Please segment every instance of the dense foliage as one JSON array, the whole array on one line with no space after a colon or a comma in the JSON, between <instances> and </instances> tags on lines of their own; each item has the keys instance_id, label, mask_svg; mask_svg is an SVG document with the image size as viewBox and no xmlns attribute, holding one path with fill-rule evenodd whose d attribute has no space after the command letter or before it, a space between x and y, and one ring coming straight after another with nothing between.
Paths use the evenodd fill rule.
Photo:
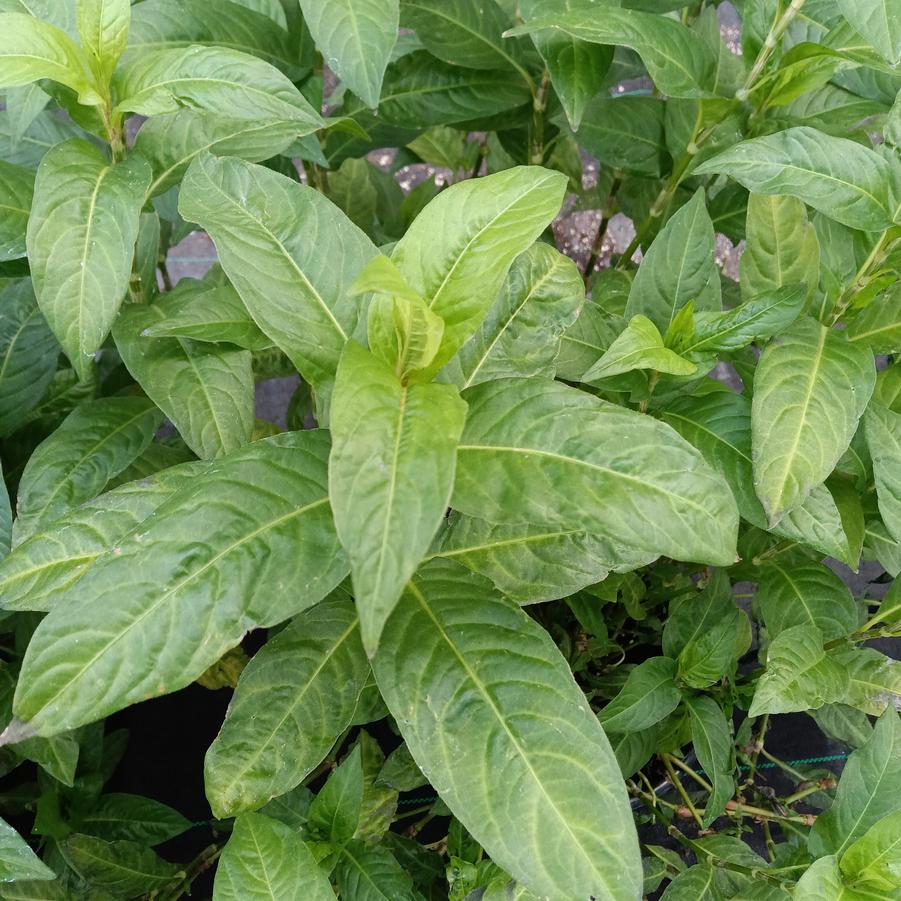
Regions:
<instances>
[{"instance_id":1,"label":"dense foliage","mask_svg":"<svg viewBox=\"0 0 901 901\"><path fill-rule=\"evenodd\" d=\"M215 901L624 900L662 892L666 901L878 901L901 896L901 667L870 640L901 635L901 425L901 193L901 0L742 0L739 46L728 48L709 0L117 0L0 0L0 449L7 491L0 506L2 681L0 899L199 898L215 865ZM214 821L198 825L153 797L103 790L127 749L127 735L103 718L194 683L235 692L206 760L184 759L184 770L203 774ZM850 749L844 773L774 755L767 733L787 715ZM168 250L199 229L211 237L219 261L203 278L171 281ZM282 426L255 418L255 384L300 373ZM554 245L560 209L600 223L577 263ZM745 243L737 281L723 273L717 235ZM178 859L176 835L212 827L210 846ZM611 224L621 212L635 223L634 239L611 257ZM860 597L838 576L869 560Z\"/></svg>"}]
</instances>

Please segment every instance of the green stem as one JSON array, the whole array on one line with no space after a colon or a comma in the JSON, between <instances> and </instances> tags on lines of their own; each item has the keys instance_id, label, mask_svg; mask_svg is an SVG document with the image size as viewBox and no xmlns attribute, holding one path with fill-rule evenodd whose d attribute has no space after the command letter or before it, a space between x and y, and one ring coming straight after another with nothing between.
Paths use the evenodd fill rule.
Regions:
<instances>
[{"instance_id":1,"label":"green stem","mask_svg":"<svg viewBox=\"0 0 901 901\"><path fill-rule=\"evenodd\" d=\"M534 165L541 165L544 160L544 120L550 84L549 71L545 68L542 74L541 80L537 90L533 96L533 107L532 120L529 132L529 162Z\"/></svg>"},{"instance_id":2,"label":"green stem","mask_svg":"<svg viewBox=\"0 0 901 901\"><path fill-rule=\"evenodd\" d=\"M743 85L736 93L736 99L742 101L746 100L756 85L757 80L784 33L804 4L805 0L791 0L790 5L774 23L766 37L762 46Z\"/></svg>"},{"instance_id":3,"label":"green stem","mask_svg":"<svg viewBox=\"0 0 901 901\"><path fill-rule=\"evenodd\" d=\"M855 274L849 286L841 295L830 320L830 324L833 325L838 322L853 302L856 296L868 283L872 270L882 264L889 250L889 246L897 237L897 228L893 226L883 231L868 255Z\"/></svg>"},{"instance_id":4,"label":"green stem","mask_svg":"<svg viewBox=\"0 0 901 901\"><path fill-rule=\"evenodd\" d=\"M621 177L617 176L613 179L608 197L605 202L597 233L583 271L583 280L586 287L594 270L603 245L604 237L606 236L611 218L616 207L615 199L622 182Z\"/></svg>"},{"instance_id":5,"label":"green stem","mask_svg":"<svg viewBox=\"0 0 901 901\"><path fill-rule=\"evenodd\" d=\"M671 756L667 754L662 754L661 758L672 783L682 798L685 805L696 822L699 829L703 829L703 825L701 816L692 801L681 781L675 771L671 762Z\"/></svg>"},{"instance_id":6,"label":"green stem","mask_svg":"<svg viewBox=\"0 0 901 901\"><path fill-rule=\"evenodd\" d=\"M673 755L666 754L665 756L670 760L670 762L692 778L696 783L709 792L713 791L712 785L699 774L686 764L679 758Z\"/></svg>"}]
</instances>

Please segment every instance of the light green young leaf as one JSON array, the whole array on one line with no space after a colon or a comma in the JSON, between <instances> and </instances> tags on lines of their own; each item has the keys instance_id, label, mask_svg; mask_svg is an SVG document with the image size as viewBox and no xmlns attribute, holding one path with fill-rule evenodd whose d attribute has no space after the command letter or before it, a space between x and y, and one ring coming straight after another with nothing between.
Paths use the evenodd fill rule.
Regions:
<instances>
[{"instance_id":1,"label":"light green young leaf","mask_svg":"<svg viewBox=\"0 0 901 901\"><path fill-rule=\"evenodd\" d=\"M90 808L77 818L77 830L110 841L129 841L149 845L157 845L183 833L192 827L192 823L174 809L156 800L143 796L121 793L108 793L102 795Z\"/></svg>"},{"instance_id":2,"label":"light green young leaf","mask_svg":"<svg viewBox=\"0 0 901 901\"><path fill-rule=\"evenodd\" d=\"M744 141L706 161L694 170L697 175L719 173L728 175L755 193L793 196L841 223L861 230L880 231L891 225L898 202L894 195L891 168L887 159L869 148L848 139L827 135L816 129L804 126L789 129L767 136Z\"/></svg>"},{"instance_id":3,"label":"light green young leaf","mask_svg":"<svg viewBox=\"0 0 901 901\"><path fill-rule=\"evenodd\" d=\"M413 289L423 297L430 309L446 322L441 349L428 371L437 372L478 328L496 297L515 258L533 243L558 212L565 192L566 178L561 173L531 166L514 168L481 178L461 182L440 193L420 214L392 251L391 259ZM436 253L435 236L440 236L441 250Z\"/></svg>"},{"instance_id":4,"label":"light green young leaf","mask_svg":"<svg viewBox=\"0 0 901 901\"><path fill-rule=\"evenodd\" d=\"M601 728L548 634L513 603L503 600L488 582L452 562L436 560L419 569L387 624L373 665L379 687L414 757L451 810L496 863L537 894L553 897L633 898L639 894L642 878L640 859L618 766ZM506 778L490 778L500 767ZM556 841L543 841L549 828Z\"/></svg>"},{"instance_id":5,"label":"light green young leaf","mask_svg":"<svg viewBox=\"0 0 901 901\"><path fill-rule=\"evenodd\" d=\"M901 808L875 822L870 828L845 851L840 860L840 868L846 879L863 884L868 887L889 891L901 888Z\"/></svg>"},{"instance_id":6,"label":"light green young leaf","mask_svg":"<svg viewBox=\"0 0 901 901\"><path fill-rule=\"evenodd\" d=\"M814 626L800 625L783 630L770 644L767 650L766 669L757 684L749 712L750 716L801 711L818 708L824 704L841 700L844 693L846 676L843 668L823 651L823 634Z\"/></svg>"},{"instance_id":7,"label":"light green young leaf","mask_svg":"<svg viewBox=\"0 0 901 901\"><path fill-rule=\"evenodd\" d=\"M399 0L300 0L305 22L327 64L343 83L370 108L378 107L384 74L397 38L399 22Z\"/></svg>"},{"instance_id":8,"label":"light green young leaf","mask_svg":"<svg viewBox=\"0 0 901 901\"><path fill-rule=\"evenodd\" d=\"M310 806L306 827L307 833L336 845L346 844L354 835L360 822L364 785L364 776L361 757L361 747L359 743L332 772Z\"/></svg>"},{"instance_id":9,"label":"light green young leaf","mask_svg":"<svg viewBox=\"0 0 901 901\"><path fill-rule=\"evenodd\" d=\"M691 724L692 745L707 778L713 784L713 791L706 802L703 821L704 827L708 826L725 811L727 802L731 799L734 791L734 762L731 730L722 709L712 697L701 695L688 695L683 699L688 710Z\"/></svg>"},{"instance_id":10,"label":"light green young leaf","mask_svg":"<svg viewBox=\"0 0 901 901\"><path fill-rule=\"evenodd\" d=\"M811 296L818 283L820 259L819 246L815 230L808 220L804 204L795 197L752 193L747 200L746 245L740 261L740 278L742 297L746 300L765 292L772 294L774 290L790 285L803 284L807 296Z\"/></svg>"},{"instance_id":11,"label":"light green young leaf","mask_svg":"<svg viewBox=\"0 0 901 901\"><path fill-rule=\"evenodd\" d=\"M115 897L128 898L159 891L175 882L182 872L179 866L165 861L147 847L128 841L107 842L89 835L73 834L59 844L59 852L63 859L81 878L97 889L105 891Z\"/></svg>"},{"instance_id":12,"label":"light green young leaf","mask_svg":"<svg viewBox=\"0 0 901 901\"><path fill-rule=\"evenodd\" d=\"M815 861L802 875L798 882L792 897L794 901L848 901L892 901L891 897L880 891L871 891L864 887L858 888L849 886L843 880L841 870L836 856L826 856Z\"/></svg>"},{"instance_id":13,"label":"light green young leaf","mask_svg":"<svg viewBox=\"0 0 901 901\"><path fill-rule=\"evenodd\" d=\"M26 229L33 198L34 184L34 174L28 169L0 160L0 262L17 259L26 255Z\"/></svg>"},{"instance_id":14,"label":"light green young leaf","mask_svg":"<svg viewBox=\"0 0 901 901\"><path fill-rule=\"evenodd\" d=\"M105 88L109 85L112 75L128 41L131 10L130 0L77 0L77 26L82 45L88 56L100 87Z\"/></svg>"},{"instance_id":15,"label":"light green young leaf","mask_svg":"<svg viewBox=\"0 0 901 901\"><path fill-rule=\"evenodd\" d=\"M258 813L244 813L236 819L233 831L217 867L212 901L334 901L335 896L326 874L318 865L311 850L294 829L276 820Z\"/></svg>"},{"instance_id":16,"label":"light green young leaf","mask_svg":"<svg viewBox=\"0 0 901 901\"><path fill-rule=\"evenodd\" d=\"M752 411L752 440L754 456L754 486L771 524L777 523L789 512L802 504L811 491L829 475L849 445L872 393L875 382L875 369L872 354L868 349L849 344L844 335L804 316L764 351L755 372Z\"/></svg>"},{"instance_id":17,"label":"light green young leaf","mask_svg":"<svg viewBox=\"0 0 901 901\"><path fill-rule=\"evenodd\" d=\"M86 141L74 138L51 149L41 161L35 185L35 195L27 232L28 253L38 305L82 381L91 371L93 356L105 340L127 290L138 230L140 213L151 177L148 165L138 157L111 165L101 151Z\"/></svg>"},{"instance_id":18,"label":"light green young leaf","mask_svg":"<svg viewBox=\"0 0 901 901\"><path fill-rule=\"evenodd\" d=\"M20 835L8 824L4 820L0 820L0 882L6 883L19 880L52 880L56 878L56 874L39 859Z\"/></svg>"},{"instance_id":19,"label":"light green young leaf","mask_svg":"<svg viewBox=\"0 0 901 901\"><path fill-rule=\"evenodd\" d=\"M901 415L875 403L868 407L864 420L866 438L872 461L880 515L890 534L897 540L901 540L901 467Z\"/></svg>"},{"instance_id":20,"label":"light green young leaf","mask_svg":"<svg viewBox=\"0 0 901 901\"><path fill-rule=\"evenodd\" d=\"M320 763L344 729L350 725L361 693L371 672L359 636L359 622L353 604L338 597L325 601L296 617L291 624L271 638L243 670L224 722L205 759L206 792L216 816L223 818L257 807L295 787Z\"/></svg>"},{"instance_id":21,"label":"light green young leaf","mask_svg":"<svg viewBox=\"0 0 901 901\"><path fill-rule=\"evenodd\" d=\"M599 360L583 374L581 381L588 383L638 369L647 369L675 375L689 375L697 371L697 365L664 346L663 338L654 323L643 314L636 314Z\"/></svg>"},{"instance_id":22,"label":"light green young leaf","mask_svg":"<svg viewBox=\"0 0 901 901\"><path fill-rule=\"evenodd\" d=\"M465 392L469 415L459 451L453 506L466 514L498 522L525 522L585 530L624 548L643 553L728 565L734 562L737 513L732 496L724 480L705 463L702 456L669 427L649 417L604 402L574 388L541 379L520 380L510 379L479 385Z\"/></svg>"},{"instance_id":23,"label":"light green young leaf","mask_svg":"<svg viewBox=\"0 0 901 901\"><path fill-rule=\"evenodd\" d=\"M756 600L771 640L787 629L804 625L816 626L827 641L846 636L855 630L859 622L858 608L849 589L833 571L823 564L811 561L785 565L777 559L770 561L762 570L757 590Z\"/></svg>"},{"instance_id":24,"label":"light green young leaf","mask_svg":"<svg viewBox=\"0 0 901 901\"><path fill-rule=\"evenodd\" d=\"M151 441L163 418L155 406L145 398L102 398L79 406L65 420L32 454L23 472L19 487L15 531L17 545L40 527L49 523L67 511L99 494L109 480L123 470Z\"/></svg>"},{"instance_id":25,"label":"light green young leaf","mask_svg":"<svg viewBox=\"0 0 901 901\"><path fill-rule=\"evenodd\" d=\"M901 708L901 661L894 660L874 648L860 647L839 647L828 652L847 672L846 693L840 701L870 715L878 716L888 707Z\"/></svg>"},{"instance_id":26,"label":"light green young leaf","mask_svg":"<svg viewBox=\"0 0 901 901\"><path fill-rule=\"evenodd\" d=\"M861 36L893 67L897 67L901 59L901 12L894 0L838 0L838 6L842 15Z\"/></svg>"},{"instance_id":27,"label":"light green young leaf","mask_svg":"<svg viewBox=\"0 0 901 901\"><path fill-rule=\"evenodd\" d=\"M347 575L347 564L335 533L327 498L328 435L314 431L285 434L255 443L224 459L160 506L148 526L122 542L63 595L35 632L26 655L13 711L40 734L53 734L97 719L122 707L186 686L238 642L247 630L276 624L309 607L328 594ZM204 522L203 534L198 538L198 522ZM193 548L186 561L186 542Z\"/></svg>"},{"instance_id":28,"label":"light green young leaf","mask_svg":"<svg viewBox=\"0 0 901 901\"><path fill-rule=\"evenodd\" d=\"M254 422L254 386L250 351L214 344L197 344L187 339L145 336L146 329L171 317L177 308L167 297L154 304L131 304L122 311L113 328L113 336L120 354L129 372L172 422L190 448L202 459L217 457L238 449L250 440Z\"/></svg>"},{"instance_id":29,"label":"light green young leaf","mask_svg":"<svg viewBox=\"0 0 901 901\"><path fill-rule=\"evenodd\" d=\"M347 347L338 370L332 409L333 448L329 463L329 491L338 533L351 561L354 588L360 616L363 643L370 655L375 651L384 622L425 553L444 516L453 486L456 450L467 410L454 387L434 384L405 386L387 366L353 341Z\"/></svg>"},{"instance_id":30,"label":"light green young leaf","mask_svg":"<svg viewBox=\"0 0 901 901\"><path fill-rule=\"evenodd\" d=\"M83 50L63 31L48 22L23 12L3 12L0 16L0 88L23 86L44 79L52 80L75 91L81 104L95 107L103 102L94 82L89 62Z\"/></svg>"},{"instance_id":31,"label":"light green young leaf","mask_svg":"<svg viewBox=\"0 0 901 901\"><path fill-rule=\"evenodd\" d=\"M405 383L423 380L419 373L428 368L438 352L444 333L444 320L430 310L420 296L377 295L373 299L369 309L368 326L368 342L373 355L392 368L399 379Z\"/></svg>"},{"instance_id":32,"label":"light green young leaf","mask_svg":"<svg viewBox=\"0 0 901 901\"><path fill-rule=\"evenodd\" d=\"M363 318L365 307L348 289L361 269L378 252L370 240L321 194L270 170L232 158L222 159L204 154L197 157L187 173L180 194L180 213L208 231L216 244L222 266L256 323L291 359L306 380L317 389L330 389L343 347Z\"/></svg>"},{"instance_id":33,"label":"light green young leaf","mask_svg":"<svg viewBox=\"0 0 901 901\"><path fill-rule=\"evenodd\" d=\"M386 256L379 254L369 260L354 280L349 289L352 294L379 293L405 299L413 302L422 301L422 296L411 287L392 260Z\"/></svg>"},{"instance_id":34,"label":"light green young leaf","mask_svg":"<svg viewBox=\"0 0 901 901\"><path fill-rule=\"evenodd\" d=\"M626 319L641 314L646 315L665 334L676 315L689 301L694 301L694 310L720 311L722 303L719 272L715 262L715 237L712 224L705 206L703 189L699 189L690 201L679 209L669 220L649 248L632 284L625 313Z\"/></svg>"},{"instance_id":35,"label":"light green young leaf","mask_svg":"<svg viewBox=\"0 0 901 901\"><path fill-rule=\"evenodd\" d=\"M614 733L636 732L646 729L668 716L680 703L681 693L675 681L677 665L671 658L661 656L646 660L631 670L622 689L600 712L599 718L606 731Z\"/></svg>"},{"instance_id":36,"label":"light green young leaf","mask_svg":"<svg viewBox=\"0 0 901 901\"><path fill-rule=\"evenodd\" d=\"M880 820L898 809L898 798L901 791L901 718L895 707L889 707L877 722L872 735L865 745L852 753L843 771L832 807L818 817L809 837L809 849L814 856L833 854L839 857L858 839Z\"/></svg>"},{"instance_id":37,"label":"light green young leaf","mask_svg":"<svg viewBox=\"0 0 901 901\"><path fill-rule=\"evenodd\" d=\"M442 371L439 378L464 388L497 378L542 376L554 377L561 334L576 320L584 300L584 289L580 273L572 261L546 244L536 243L515 259L501 291L480 327Z\"/></svg>"},{"instance_id":38,"label":"light green young leaf","mask_svg":"<svg viewBox=\"0 0 901 901\"><path fill-rule=\"evenodd\" d=\"M703 97L712 95L716 58L706 42L698 35L671 18L606 4L599 15L598 7L581 3L576 9L565 9L565 4L543 2L539 8L542 15L511 31L506 35L530 34L537 31L562 32L591 43L629 47L639 54L656 86L663 93L672 97ZM564 6L551 12L549 6Z\"/></svg>"},{"instance_id":39,"label":"light green young leaf","mask_svg":"<svg viewBox=\"0 0 901 901\"><path fill-rule=\"evenodd\" d=\"M355 839L341 847L335 875L342 898L351 898L355 901L416 901L420 897L413 887L411 877L401 866L385 844L374 844Z\"/></svg>"},{"instance_id":40,"label":"light green young leaf","mask_svg":"<svg viewBox=\"0 0 901 901\"><path fill-rule=\"evenodd\" d=\"M901 291L896 283L890 290L848 319L848 340L853 343L859 342L871 348L874 353L893 354L901 350Z\"/></svg>"}]
</instances>

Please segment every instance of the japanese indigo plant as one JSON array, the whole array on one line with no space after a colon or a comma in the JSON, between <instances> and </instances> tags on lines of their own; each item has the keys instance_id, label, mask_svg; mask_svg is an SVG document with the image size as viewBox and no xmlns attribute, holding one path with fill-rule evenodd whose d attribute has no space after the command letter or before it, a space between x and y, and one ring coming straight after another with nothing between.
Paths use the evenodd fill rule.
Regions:
<instances>
[{"instance_id":1,"label":"japanese indigo plant","mask_svg":"<svg viewBox=\"0 0 901 901\"><path fill-rule=\"evenodd\" d=\"M715 2L641 0L0 0L0 277L0 446L6 486L0 515L4 772L17 773L1 796L0 899L181 899L217 860L214 900L527 899L628 901L662 891L666 901L901 899L901 666L865 642L901 631L901 415L901 289L896 278L901 254L901 1L886 0L743 0L739 53L723 44ZM171 861L151 848L197 826L154 798L103 791L126 745L105 716L194 683L235 688L228 714L202 765L215 839L196 859ZM767 730L792 711L852 750L843 773L781 760L766 745ZM601 221L582 269L556 248L551 226L565 203ZM168 250L198 228L213 240L219 261L204 277L171 283ZM254 383L300 373L283 428L254 418ZM856 598L825 561L868 562L881 589ZM725 277L715 257L715 234L745 243L738 281ZM599 271L616 212L635 222L635 239ZM404 193L394 175L419 162L444 171ZM380 169L366 157L378 147L397 150ZM582 179L585 157L601 161L595 184ZM240 644L252 629L258 649L249 661ZM789 786L774 790L763 763Z\"/></svg>"}]
</instances>

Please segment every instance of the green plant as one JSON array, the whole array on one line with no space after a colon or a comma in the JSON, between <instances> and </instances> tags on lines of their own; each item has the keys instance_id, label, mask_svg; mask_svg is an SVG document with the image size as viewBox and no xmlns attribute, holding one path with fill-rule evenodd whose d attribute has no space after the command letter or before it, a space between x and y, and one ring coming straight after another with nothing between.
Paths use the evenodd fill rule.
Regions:
<instances>
[{"instance_id":1,"label":"green plant","mask_svg":"<svg viewBox=\"0 0 901 901\"><path fill-rule=\"evenodd\" d=\"M182 898L215 865L214 899L542 899L624 901L663 890L666 901L901 898L901 665L865 642L901 635L901 590L893 582L883 600L855 596L824 560L878 562L875 585L901 573L901 365L890 360L901 348L901 107L898 103L901 9L894 0L742 0L740 56L723 44L715 3L646 0L161 0L0 0L0 434L7 495L0 514L4 773L13 773L0 809L31 841L0 820L0 899ZM128 739L104 717L195 682L236 691L203 767L214 842L193 860L171 863L151 849L197 825L152 797L104 791ZM796 712L853 750L843 773L774 756L765 735L781 714ZM168 252L198 227L212 238L219 262L200 279L171 279ZM255 418L254 383L297 373L303 378L287 410L287 430ZM600 222L578 264L557 249L551 226L566 201ZM736 282L717 264L716 235L746 242ZM618 212L635 222L635 238L605 265ZM404 193L395 175L425 163L432 174ZM269 630L250 661L240 645L251 630ZM583 152L601 161L595 183L583 178ZM381 166L366 155L391 147Z\"/></svg>"}]
</instances>

